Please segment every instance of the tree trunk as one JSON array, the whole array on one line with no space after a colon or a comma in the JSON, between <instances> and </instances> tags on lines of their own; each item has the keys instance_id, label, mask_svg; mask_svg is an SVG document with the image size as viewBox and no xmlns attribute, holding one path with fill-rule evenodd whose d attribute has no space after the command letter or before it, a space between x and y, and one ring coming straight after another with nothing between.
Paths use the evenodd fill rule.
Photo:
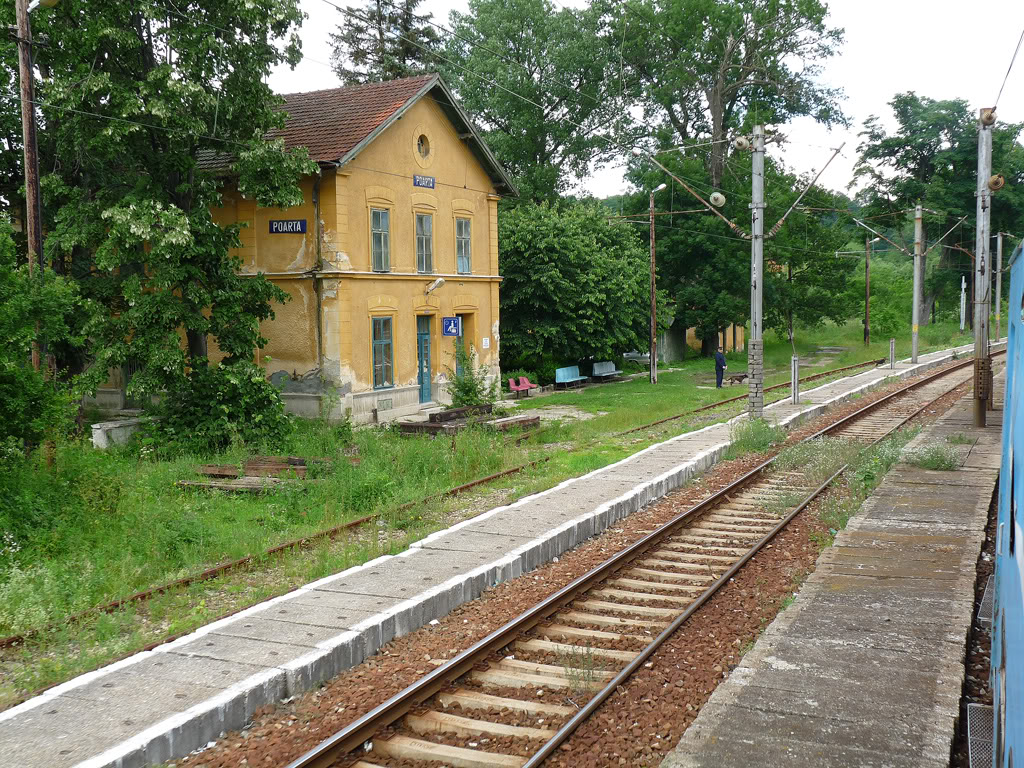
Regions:
<instances>
[{"instance_id":1,"label":"tree trunk","mask_svg":"<svg viewBox=\"0 0 1024 768\"><path fill-rule=\"evenodd\" d=\"M702 357L713 357L716 348L715 337L711 337L706 337L701 339L701 353Z\"/></svg>"},{"instance_id":2,"label":"tree trunk","mask_svg":"<svg viewBox=\"0 0 1024 768\"><path fill-rule=\"evenodd\" d=\"M189 357L193 359L201 357L205 358L208 354L208 350L207 335L193 330L188 330L186 334L187 338L188 350Z\"/></svg>"}]
</instances>

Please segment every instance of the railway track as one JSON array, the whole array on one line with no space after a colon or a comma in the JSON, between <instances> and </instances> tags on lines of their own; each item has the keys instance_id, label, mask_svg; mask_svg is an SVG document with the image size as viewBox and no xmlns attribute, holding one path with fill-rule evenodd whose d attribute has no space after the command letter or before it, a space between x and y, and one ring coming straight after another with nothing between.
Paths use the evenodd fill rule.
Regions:
<instances>
[{"instance_id":1,"label":"railway track","mask_svg":"<svg viewBox=\"0 0 1024 768\"><path fill-rule=\"evenodd\" d=\"M844 464L824 479L797 466L779 466L773 458L611 558L450 660L435 660L435 670L288 765L292 768L384 768L442 764L464 768L534 768L541 764L707 600L839 475L847 468ZM806 441L834 439L864 447L885 438L938 399L970 379L971 359L911 383L808 437Z\"/></svg>"}]
</instances>

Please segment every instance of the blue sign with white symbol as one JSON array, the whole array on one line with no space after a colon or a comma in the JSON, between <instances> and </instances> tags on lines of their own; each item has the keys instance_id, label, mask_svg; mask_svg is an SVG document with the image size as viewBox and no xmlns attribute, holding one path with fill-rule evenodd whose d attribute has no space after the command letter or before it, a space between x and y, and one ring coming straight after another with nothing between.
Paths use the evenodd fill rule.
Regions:
<instances>
[{"instance_id":1,"label":"blue sign with white symbol","mask_svg":"<svg viewBox=\"0 0 1024 768\"><path fill-rule=\"evenodd\" d=\"M452 336L457 337L462 336L462 318L458 317L442 317L442 330L443 336Z\"/></svg>"},{"instance_id":2,"label":"blue sign with white symbol","mask_svg":"<svg viewBox=\"0 0 1024 768\"><path fill-rule=\"evenodd\" d=\"M435 177L418 175L414 175L413 180L414 187L423 187L433 189L435 188Z\"/></svg>"},{"instance_id":3,"label":"blue sign with white symbol","mask_svg":"<svg viewBox=\"0 0 1024 768\"><path fill-rule=\"evenodd\" d=\"M307 233L307 220L303 219L297 220L270 220L269 225L269 232L272 234L285 233Z\"/></svg>"}]
</instances>

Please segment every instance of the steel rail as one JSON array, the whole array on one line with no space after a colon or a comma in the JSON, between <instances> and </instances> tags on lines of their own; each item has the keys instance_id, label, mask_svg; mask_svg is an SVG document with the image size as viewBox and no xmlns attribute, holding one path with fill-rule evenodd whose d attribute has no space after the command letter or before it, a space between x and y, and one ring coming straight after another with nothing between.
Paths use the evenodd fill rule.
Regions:
<instances>
[{"instance_id":1,"label":"steel rail","mask_svg":"<svg viewBox=\"0 0 1024 768\"><path fill-rule=\"evenodd\" d=\"M772 457L721 489L568 584L446 662L288 764L285 768L328 768L341 756L358 748L372 739L377 732L393 723L454 681L469 672L487 656L509 645L519 636L577 598L580 594L629 563L671 533L683 522L719 504L727 495L735 492L763 473L777 460ZM801 441L805 442L821 436L912 390L973 364L971 357L964 362L941 370L910 383L863 407ZM593 712L589 703L541 749L549 756L582 721L579 717L583 711ZM728 579L724 575L697 600L703 603ZM620 672L602 692L605 699L625 679ZM776 533L777 527L757 544L758 549ZM795 512L787 516L786 522L810 502L807 498ZM902 421L901 425L927 407L933 400ZM697 608L690 606L682 615L688 617ZM753 556L753 550L740 560L743 564ZM739 567L735 564L727 574L731 577ZM635 671L636 665L632 662L625 668ZM537 765L532 757L527 766Z\"/></svg>"},{"instance_id":2,"label":"steel rail","mask_svg":"<svg viewBox=\"0 0 1024 768\"><path fill-rule=\"evenodd\" d=\"M599 691L526 762L522 768L536 768L566 741L579 726L584 722L666 642L692 615L710 600L712 596L730 581L743 566L759 552L801 512L851 466L847 462L808 495L769 532L700 595L667 627L603 688ZM876 445L890 436L920 414L937 400L962 386L965 382L961 382L923 404L912 413L905 417L879 437L867 444L865 448ZM907 387L892 395L868 405L838 422L808 437L803 442L815 439L844 425L854 416L859 417L864 415L879 403L884 402L896 394L904 393L913 387ZM973 364L972 359L964 363L945 369L916 384L919 386ZM764 469L775 461L774 457L757 469Z\"/></svg>"}]
</instances>

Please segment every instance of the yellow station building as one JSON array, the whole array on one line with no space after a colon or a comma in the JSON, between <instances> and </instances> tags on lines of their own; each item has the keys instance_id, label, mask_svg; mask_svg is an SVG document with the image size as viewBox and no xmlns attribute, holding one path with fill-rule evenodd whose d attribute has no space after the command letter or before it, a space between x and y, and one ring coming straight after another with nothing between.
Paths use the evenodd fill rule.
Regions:
<instances>
[{"instance_id":1,"label":"yellow station building","mask_svg":"<svg viewBox=\"0 0 1024 768\"><path fill-rule=\"evenodd\" d=\"M227 188L222 209L213 212L218 223L242 222L242 273L262 273L292 296L261 329L269 343L256 357L281 391L290 412L315 416L328 396L337 416L349 412L356 422L391 419L449 399L446 384L455 365L455 343L466 343L490 377L499 378L499 295L497 207L500 196L517 194L512 182L439 76L429 75L392 81L284 96L287 125L278 134L288 147L306 147L320 174L302 179L303 205L285 209L265 208Z\"/></svg>"}]
</instances>

